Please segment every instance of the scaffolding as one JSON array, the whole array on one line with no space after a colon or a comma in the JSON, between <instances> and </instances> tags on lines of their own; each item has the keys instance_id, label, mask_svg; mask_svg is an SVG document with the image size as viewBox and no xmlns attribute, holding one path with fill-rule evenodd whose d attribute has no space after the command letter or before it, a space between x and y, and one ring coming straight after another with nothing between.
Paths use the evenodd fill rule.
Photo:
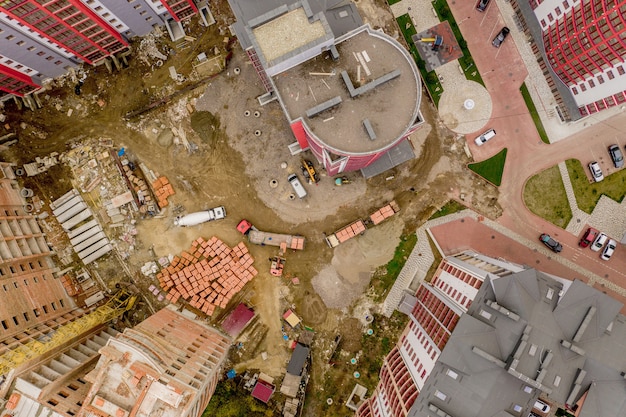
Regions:
<instances>
[{"instance_id":1,"label":"scaffolding","mask_svg":"<svg viewBox=\"0 0 626 417\"><path fill-rule=\"evenodd\" d=\"M131 294L125 290L122 290L117 293L105 304L99 307L92 312L87 314L52 331L11 350L0 356L0 376L6 375L12 370L32 359L36 358L49 352L76 337L99 325L104 324L120 316L134 306L137 296Z\"/></svg>"}]
</instances>

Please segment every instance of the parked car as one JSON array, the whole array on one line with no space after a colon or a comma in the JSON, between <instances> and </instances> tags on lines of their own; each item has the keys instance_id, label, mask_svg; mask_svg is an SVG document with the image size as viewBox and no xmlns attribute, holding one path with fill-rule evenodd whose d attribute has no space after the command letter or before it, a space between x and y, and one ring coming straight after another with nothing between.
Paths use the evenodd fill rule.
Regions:
<instances>
[{"instance_id":1,"label":"parked car","mask_svg":"<svg viewBox=\"0 0 626 417\"><path fill-rule=\"evenodd\" d=\"M591 250L595 251L599 251L604 245L608 239L607 235L603 233L600 233L591 246Z\"/></svg>"},{"instance_id":2,"label":"parked car","mask_svg":"<svg viewBox=\"0 0 626 417\"><path fill-rule=\"evenodd\" d=\"M610 259L614 252L615 251L617 242L613 239L610 239L604 249L601 255L601 259L607 261Z\"/></svg>"},{"instance_id":3,"label":"parked car","mask_svg":"<svg viewBox=\"0 0 626 417\"><path fill-rule=\"evenodd\" d=\"M624 165L624 160L623 155L618 145L614 144L614 145L609 146L608 151L615 167L616 168L622 168Z\"/></svg>"},{"instance_id":4,"label":"parked car","mask_svg":"<svg viewBox=\"0 0 626 417\"><path fill-rule=\"evenodd\" d=\"M484 12L488 5L490 1L491 0L479 0L477 4L476 5L476 10L481 11L479 12Z\"/></svg>"},{"instance_id":5,"label":"parked car","mask_svg":"<svg viewBox=\"0 0 626 417\"><path fill-rule=\"evenodd\" d=\"M589 168L593 178L595 182L599 182L603 180L604 179L602 171L598 162L594 161L589 164Z\"/></svg>"},{"instance_id":6,"label":"parked car","mask_svg":"<svg viewBox=\"0 0 626 417\"><path fill-rule=\"evenodd\" d=\"M534 408L544 413L548 413L550 410L550 406L544 402L540 400L537 400L534 405L533 408Z\"/></svg>"},{"instance_id":7,"label":"parked car","mask_svg":"<svg viewBox=\"0 0 626 417\"><path fill-rule=\"evenodd\" d=\"M505 26L500 31L493 40L492 43L493 47L499 48L506 38L510 32L509 28Z\"/></svg>"},{"instance_id":8,"label":"parked car","mask_svg":"<svg viewBox=\"0 0 626 417\"><path fill-rule=\"evenodd\" d=\"M489 129L475 139L475 145L480 146L488 141L492 138L496 136L496 131L493 129Z\"/></svg>"},{"instance_id":9,"label":"parked car","mask_svg":"<svg viewBox=\"0 0 626 417\"><path fill-rule=\"evenodd\" d=\"M540 239L544 244L546 246L550 249L556 253L558 253L562 251L562 246L559 242L554 239L549 235L544 233L540 235Z\"/></svg>"},{"instance_id":10,"label":"parked car","mask_svg":"<svg viewBox=\"0 0 626 417\"><path fill-rule=\"evenodd\" d=\"M579 246L585 248L589 246L597 237L599 233L599 231L598 230L591 227L589 227L586 231L581 238L579 242Z\"/></svg>"}]
</instances>

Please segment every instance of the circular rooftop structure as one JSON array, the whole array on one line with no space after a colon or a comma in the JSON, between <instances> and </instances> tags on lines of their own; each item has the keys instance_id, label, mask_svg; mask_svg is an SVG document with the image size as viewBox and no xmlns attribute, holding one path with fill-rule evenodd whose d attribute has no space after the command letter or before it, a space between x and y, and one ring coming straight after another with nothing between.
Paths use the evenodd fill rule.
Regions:
<instances>
[{"instance_id":1,"label":"circular rooftop structure","mask_svg":"<svg viewBox=\"0 0 626 417\"><path fill-rule=\"evenodd\" d=\"M302 62L272 77L278 96L291 123L301 120L307 132L309 142L313 141L312 147L324 149L337 156L363 156L381 154L401 142L419 121L418 117L421 98L421 86L417 68L412 58L402 46L392 38L364 25L361 30L335 44L336 54L325 52Z\"/></svg>"}]
</instances>

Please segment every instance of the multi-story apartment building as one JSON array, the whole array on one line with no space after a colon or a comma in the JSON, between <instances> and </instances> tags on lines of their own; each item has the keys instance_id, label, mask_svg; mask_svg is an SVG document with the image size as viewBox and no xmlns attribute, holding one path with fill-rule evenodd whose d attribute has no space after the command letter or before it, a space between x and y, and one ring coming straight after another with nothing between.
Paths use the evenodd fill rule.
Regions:
<instances>
[{"instance_id":1,"label":"multi-story apartment building","mask_svg":"<svg viewBox=\"0 0 626 417\"><path fill-rule=\"evenodd\" d=\"M624 39L626 32L626 1L610 1L602 0L587 2L576 0L513 0L512 4L526 33L532 37L531 46L546 77L557 102L557 111L562 120L576 120L610 107L622 105L626 102L626 43Z\"/></svg>"},{"instance_id":2,"label":"multi-story apartment building","mask_svg":"<svg viewBox=\"0 0 626 417\"><path fill-rule=\"evenodd\" d=\"M407 415L433 369L460 318L467 310L487 275L501 276L520 271L521 267L470 252L466 252L454 257L445 258L440 264L431 281L422 284L408 302L413 305L409 315L410 322L402 334L397 344L383 362L380 374L380 382L371 397L359 409L357 415L361 417L384 417L388 416L403 417Z\"/></svg>"},{"instance_id":3,"label":"multi-story apartment building","mask_svg":"<svg viewBox=\"0 0 626 417\"><path fill-rule=\"evenodd\" d=\"M193 0L51 0L43 2L36 0L7 0L0 3L0 41L3 45L0 55L0 100L10 95L25 96L40 88L46 80L60 76L81 64L96 65L128 48L130 38L147 34L157 26L166 25L171 34L171 28L179 28L184 35L180 21L189 18L200 10ZM201 7L207 7L205 1Z\"/></svg>"},{"instance_id":4,"label":"multi-story apartment building","mask_svg":"<svg viewBox=\"0 0 626 417\"><path fill-rule=\"evenodd\" d=\"M626 318L621 313L622 303L580 281L571 281L470 252L444 259L431 282L422 284L414 297L409 323L396 346L383 362L380 381L372 396L359 407L357 417L506 416L512 417L545 416L560 407L579 417L621 417L626 409L624 400L626 359L623 354L626 338Z\"/></svg>"}]
</instances>

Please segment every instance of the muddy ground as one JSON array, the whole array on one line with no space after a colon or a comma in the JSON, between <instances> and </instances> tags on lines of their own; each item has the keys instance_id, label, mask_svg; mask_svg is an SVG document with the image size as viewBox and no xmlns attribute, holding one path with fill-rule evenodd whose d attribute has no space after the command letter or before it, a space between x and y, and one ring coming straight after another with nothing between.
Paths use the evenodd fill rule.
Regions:
<instances>
[{"instance_id":1,"label":"muddy ground","mask_svg":"<svg viewBox=\"0 0 626 417\"><path fill-rule=\"evenodd\" d=\"M277 378L282 375L289 352L283 333L290 338L297 336L284 328L280 317L286 308L293 307L307 325L314 327L317 339L333 338L338 328L357 343L361 336L360 324L364 311L376 312L377 306L362 297L374 269L390 260L401 235L411 232L449 199L464 197L464 202L489 217L497 217L499 208L490 205L496 192L464 167L470 161L463 150L464 138L455 136L438 121L436 111L425 93L421 109L427 123L410 138L418 158L366 182L358 173L348 173L351 183L338 187L322 171L320 185L305 185L310 196L303 200L290 199L291 190L286 180L288 173L299 172L299 156L291 156L287 146L295 140L277 102L261 107L256 98L265 92L249 61L236 43L232 43L232 58L224 71L214 77L193 70L194 59L200 52L228 54L228 24L232 21L226 1L210 2L218 23L207 30L192 22L186 31L198 40L178 47L164 37L156 37L155 47L168 58L164 61L148 56L137 41L127 67L110 75L104 66L89 69L80 95L74 95L75 77L55 82L48 91L40 95L43 107L35 111L17 108L13 102L5 104L8 125L18 134L19 142L3 152L3 159L23 163L55 151L64 152L72 143L91 137L110 139L155 172L168 177L176 190L169 207L181 205L187 213L224 204L228 215L225 220L188 228L178 228L173 225L174 212L167 209L162 217L139 220L136 245L125 263L134 273L148 260L185 250L195 238L217 236L232 246L243 239L234 227L244 217L262 230L305 235L306 250L288 254L284 278L270 277L268 258L276 254L275 248L248 245L260 275L241 292L240 299L252 304L259 316L253 327L240 338L244 345L234 356L243 362L234 365L240 371L251 366ZM325 244L323 235L366 215L393 198L402 207L398 217L333 250ZM393 35L399 33L384 1L362 0L355 1L367 21ZM40 179L42 199L55 199L70 187L69 178L56 178L52 181ZM165 103L126 121L123 116L144 109L160 99ZM152 281L136 273L134 278L143 289ZM176 82L169 77L169 65L185 78ZM270 180L276 180L278 187L272 188ZM187 93L174 95L187 86ZM261 359L261 352L267 353L267 360Z\"/></svg>"}]
</instances>

